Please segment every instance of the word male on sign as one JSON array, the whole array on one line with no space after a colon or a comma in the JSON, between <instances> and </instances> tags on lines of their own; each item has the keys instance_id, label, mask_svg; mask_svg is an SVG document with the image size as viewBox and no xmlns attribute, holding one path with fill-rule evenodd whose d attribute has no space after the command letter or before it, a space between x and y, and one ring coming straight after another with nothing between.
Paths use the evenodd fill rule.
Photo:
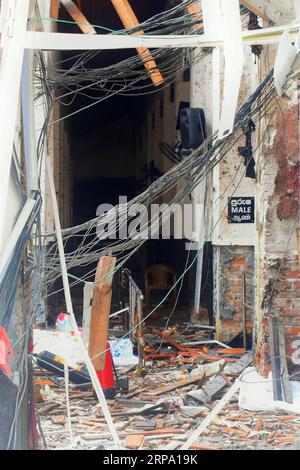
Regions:
<instances>
[{"instance_id":1,"label":"word male on sign","mask_svg":"<svg viewBox=\"0 0 300 470\"><path fill-rule=\"evenodd\" d=\"M254 223L255 219L255 197L229 197L228 200L228 223Z\"/></svg>"}]
</instances>

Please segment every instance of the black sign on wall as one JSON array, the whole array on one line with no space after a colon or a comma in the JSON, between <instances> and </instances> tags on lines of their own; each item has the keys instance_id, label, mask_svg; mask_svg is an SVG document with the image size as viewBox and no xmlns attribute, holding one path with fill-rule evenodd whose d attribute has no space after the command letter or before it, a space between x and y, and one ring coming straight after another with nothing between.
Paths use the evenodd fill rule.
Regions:
<instances>
[{"instance_id":1,"label":"black sign on wall","mask_svg":"<svg viewBox=\"0 0 300 470\"><path fill-rule=\"evenodd\" d=\"M228 223L255 223L255 197L229 197L228 200Z\"/></svg>"}]
</instances>

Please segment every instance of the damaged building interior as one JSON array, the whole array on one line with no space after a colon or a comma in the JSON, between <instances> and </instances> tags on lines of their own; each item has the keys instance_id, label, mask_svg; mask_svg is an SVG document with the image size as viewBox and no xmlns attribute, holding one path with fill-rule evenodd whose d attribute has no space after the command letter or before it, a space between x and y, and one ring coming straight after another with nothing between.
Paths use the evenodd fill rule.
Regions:
<instances>
[{"instance_id":1,"label":"damaged building interior","mask_svg":"<svg viewBox=\"0 0 300 470\"><path fill-rule=\"evenodd\" d=\"M0 204L0 450L145 450L149 451L282 450L300 449L300 199L299 94L300 0L102 0L0 0L0 121L2 133Z\"/></svg>"}]
</instances>

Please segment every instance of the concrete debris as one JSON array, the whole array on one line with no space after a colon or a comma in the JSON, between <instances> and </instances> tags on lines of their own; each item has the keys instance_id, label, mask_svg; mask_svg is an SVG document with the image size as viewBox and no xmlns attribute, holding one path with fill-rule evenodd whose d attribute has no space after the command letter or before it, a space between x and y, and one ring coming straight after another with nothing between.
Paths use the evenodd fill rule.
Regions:
<instances>
[{"instance_id":1,"label":"concrete debris","mask_svg":"<svg viewBox=\"0 0 300 470\"><path fill-rule=\"evenodd\" d=\"M241 377L241 383L239 399L239 406L250 411L272 411L277 409L289 412L290 413L300 414L300 382L291 382L291 389L293 401L293 404L279 401L274 401L273 396L272 376L272 372L270 372L268 378L261 377L254 368L250 367L244 370Z\"/></svg>"},{"instance_id":2,"label":"concrete debris","mask_svg":"<svg viewBox=\"0 0 300 470\"><path fill-rule=\"evenodd\" d=\"M183 448L189 440L201 430L201 434L190 444L190 449L211 451L229 449L292 449L296 444L296 431L300 423L300 418L294 410L276 409L259 413L240 408L237 397L230 393L231 387L245 368L244 376L247 377L247 368L252 361L252 353L247 353L237 358L235 349L230 356L230 351L220 359L213 361L202 356L217 357L216 349L204 349L201 345L201 355L196 354L197 350L190 348L185 356L178 346L187 339L193 341L195 337L188 328L183 334L178 326L168 337L155 359L147 359L145 372L142 377L138 372L138 368L131 368L126 371L129 384L129 393L123 394L119 391L114 399L107 400L118 434L124 448L134 450L155 450L159 449L172 450ZM43 434L49 449L113 449L113 442L103 412L95 399L91 388L80 389L80 385L71 385L69 389L71 422L73 436L72 445L70 442L64 386L53 373L36 369L36 382L45 400L36 404ZM145 336L151 347L157 349L156 337L148 331ZM197 338L202 335L205 341L207 332L197 332ZM170 343L170 336L174 337L175 346ZM166 348L170 356L165 358ZM222 400L225 395L230 398Z\"/></svg>"}]
</instances>

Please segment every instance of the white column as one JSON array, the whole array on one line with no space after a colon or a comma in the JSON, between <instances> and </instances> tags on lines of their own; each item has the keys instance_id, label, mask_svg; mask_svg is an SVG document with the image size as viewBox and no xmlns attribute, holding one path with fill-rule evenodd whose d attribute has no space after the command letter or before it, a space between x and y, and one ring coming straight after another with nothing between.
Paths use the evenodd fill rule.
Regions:
<instances>
[{"instance_id":1,"label":"white column","mask_svg":"<svg viewBox=\"0 0 300 470\"><path fill-rule=\"evenodd\" d=\"M3 3L2 24L0 78L0 127L1 131L0 174L0 254L3 249L3 229L5 222L5 216L6 210L13 145L17 114L24 48L24 44L29 4L29 0L7 0Z\"/></svg>"}]
</instances>

